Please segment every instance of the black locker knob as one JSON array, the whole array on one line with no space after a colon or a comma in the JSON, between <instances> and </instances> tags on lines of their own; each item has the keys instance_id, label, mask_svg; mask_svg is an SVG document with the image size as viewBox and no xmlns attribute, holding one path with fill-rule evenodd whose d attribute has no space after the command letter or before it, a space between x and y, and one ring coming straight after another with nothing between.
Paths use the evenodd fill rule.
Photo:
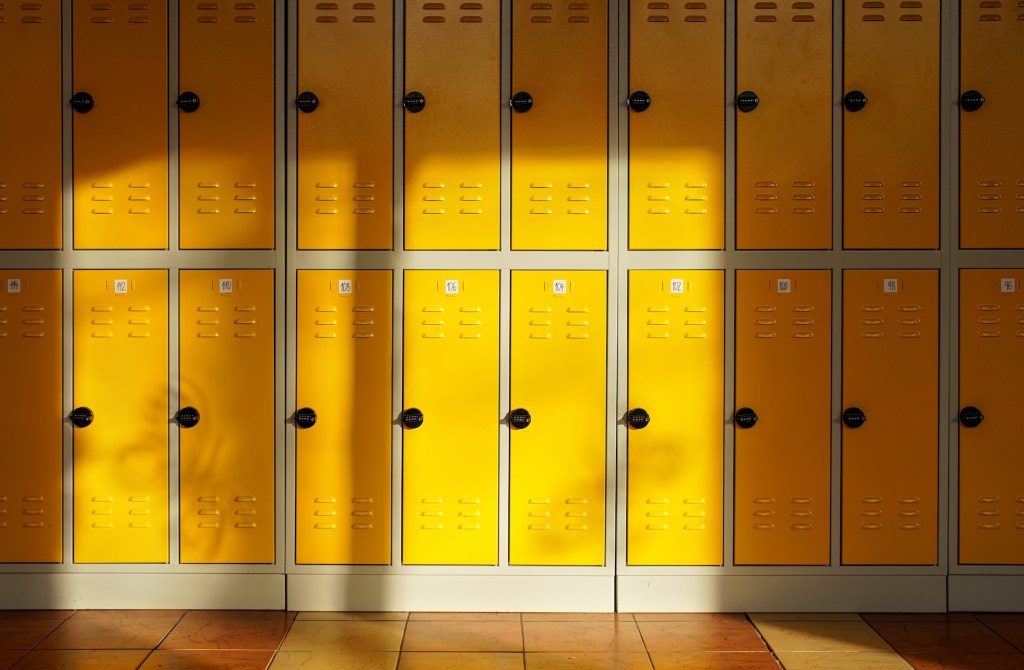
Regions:
<instances>
[{"instance_id":1,"label":"black locker knob","mask_svg":"<svg viewBox=\"0 0 1024 670\"><path fill-rule=\"evenodd\" d=\"M744 406L736 411L734 421L737 427L744 429L752 428L758 422L758 416L754 410Z\"/></svg>"},{"instance_id":2,"label":"black locker knob","mask_svg":"<svg viewBox=\"0 0 1024 670\"><path fill-rule=\"evenodd\" d=\"M973 112L978 110L986 102L984 97L978 90L970 90L963 93L960 97L960 104L963 110L967 112Z\"/></svg>"},{"instance_id":3,"label":"black locker knob","mask_svg":"<svg viewBox=\"0 0 1024 670\"><path fill-rule=\"evenodd\" d=\"M200 105L200 101L198 96L195 92L189 91L185 91L178 96L176 103L181 111L189 113L196 111Z\"/></svg>"},{"instance_id":4,"label":"black locker knob","mask_svg":"<svg viewBox=\"0 0 1024 670\"><path fill-rule=\"evenodd\" d=\"M74 111L81 113L87 113L94 107L94 98L87 92L76 92L69 101L69 102Z\"/></svg>"},{"instance_id":5,"label":"black locker knob","mask_svg":"<svg viewBox=\"0 0 1024 670\"><path fill-rule=\"evenodd\" d=\"M303 112L308 113L315 111L319 105L319 100L316 94L310 91L304 91L297 96L295 103L298 109Z\"/></svg>"},{"instance_id":6,"label":"black locker knob","mask_svg":"<svg viewBox=\"0 0 1024 670\"><path fill-rule=\"evenodd\" d=\"M513 95L510 101L510 105L515 112L524 113L530 110L533 105L533 99L531 94L521 90Z\"/></svg>"},{"instance_id":7,"label":"black locker knob","mask_svg":"<svg viewBox=\"0 0 1024 670\"><path fill-rule=\"evenodd\" d=\"M188 406L179 410L177 414L177 423L183 428L191 428L195 426L199 423L200 417L199 411L195 407Z\"/></svg>"},{"instance_id":8,"label":"black locker knob","mask_svg":"<svg viewBox=\"0 0 1024 670\"><path fill-rule=\"evenodd\" d=\"M863 109L866 105L868 101L865 94L858 90L853 90L846 94L843 101L846 109L851 112L857 112Z\"/></svg>"},{"instance_id":9,"label":"black locker knob","mask_svg":"<svg viewBox=\"0 0 1024 670\"><path fill-rule=\"evenodd\" d=\"M409 429L415 429L420 427L424 421L424 416L421 410L415 408L411 408L404 411L402 415L402 422L405 427Z\"/></svg>"},{"instance_id":10,"label":"black locker knob","mask_svg":"<svg viewBox=\"0 0 1024 670\"><path fill-rule=\"evenodd\" d=\"M866 421L866 416L860 408L856 407L850 407L845 410L842 415L842 421L848 428L855 429L861 427Z\"/></svg>"},{"instance_id":11,"label":"black locker knob","mask_svg":"<svg viewBox=\"0 0 1024 670\"><path fill-rule=\"evenodd\" d=\"M532 418L528 410L521 408L512 410L509 414L509 423L512 428L519 430L527 428L532 423Z\"/></svg>"},{"instance_id":12,"label":"black locker knob","mask_svg":"<svg viewBox=\"0 0 1024 670\"><path fill-rule=\"evenodd\" d=\"M316 424L317 418L316 412L312 408L304 407L295 411L294 419L295 423L298 428L307 429L312 427Z\"/></svg>"},{"instance_id":13,"label":"black locker knob","mask_svg":"<svg viewBox=\"0 0 1024 670\"><path fill-rule=\"evenodd\" d=\"M967 428L975 428L984 420L984 416L978 408L973 406L967 406L962 408L959 414L959 419L962 425Z\"/></svg>"},{"instance_id":14,"label":"black locker knob","mask_svg":"<svg viewBox=\"0 0 1024 670\"><path fill-rule=\"evenodd\" d=\"M94 415L91 409L87 407L77 407L70 413L69 418L74 426L80 428L84 428L90 425L94 419Z\"/></svg>"},{"instance_id":15,"label":"black locker knob","mask_svg":"<svg viewBox=\"0 0 1024 670\"><path fill-rule=\"evenodd\" d=\"M633 428L638 430L646 427L650 422L651 418L648 412L642 408L636 408L629 411L627 415L627 423Z\"/></svg>"},{"instance_id":16,"label":"black locker knob","mask_svg":"<svg viewBox=\"0 0 1024 670\"><path fill-rule=\"evenodd\" d=\"M739 110L745 112L753 111L759 104L760 100L756 93L748 90L740 93L737 97L736 103Z\"/></svg>"},{"instance_id":17,"label":"black locker knob","mask_svg":"<svg viewBox=\"0 0 1024 670\"><path fill-rule=\"evenodd\" d=\"M627 103L630 109L636 112L642 112L647 110L652 103L651 96L645 91L639 90L632 93L628 98Z\"/></svg>"},{"instance_id":18,"label":"black locker knob","mask_svg":"<svg viewBox=\"0 0 1024 670\"><path fill-rule=\"evenodd\" d=\"M421 111L425 108L426 101L423 93L417 91L413 91L406 94L403 99L403 107L408 111L412 113L417 113Z\"/></svg>"}]
</instances>

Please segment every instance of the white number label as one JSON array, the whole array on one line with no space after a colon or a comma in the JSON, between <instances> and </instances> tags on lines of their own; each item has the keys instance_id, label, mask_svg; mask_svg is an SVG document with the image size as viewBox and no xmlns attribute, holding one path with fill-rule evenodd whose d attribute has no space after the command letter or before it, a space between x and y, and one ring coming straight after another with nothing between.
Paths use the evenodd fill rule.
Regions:
<instances>
[{"instance_id":1,"label":"white number label","mask_svg":"<svg viewBox=\"0 0 1024 670\"><path fill-rule=\"evenodd\" d=\"M10 294L20 294L21 290L21 280L18 278L11 278L7 280L7 292Z\"/></svg>"},{"instance_id":2,"label":"white number label","mask_svg":"<svg viewBox=\"0 0 1024 670\"><path fill-rule=\"evenodd\" d=\"M1015 293L1016 288L1015 285L1015 278L1002 278L1000 284L1001 282L1001 291L1004 293Z\"/></svg>"},{"instance_id":3,"label":"white number label","mask_svg":"<svg viewBox=\"0 0 1024 670\"><path fill-rule=\"evenodd\" d=\"M792 284L790 279L786 278L787 279L777 279L777 292L780 294L789 294L792 288Z\"/></svg>"},{"instance_id":4,"label":"white number label","mask_svg":"<svg viewBox=\"0 0 1024 670\"><path fill-rule=\"evenodd\" d=\"M894 294L898 292L898 279L883 279L883 293L888 294Z\"/></svg>"},{"instance_id":5,"label":"white number label","mask_svg":"<svg viewBox=\"0 0 1024 670\"><path fill-rule=\"evenodd\" d=\"M552 289L553 295L565 295L567 292L567 280L553 280L552 285Z\"/></svg>"},{"instance_id":6,"label":"white number label","mask_svg":"<svg viewBox=\"0 0 1024 670\"><path fill-rule=\"evenodd\" d=\"M352 280L348 279L338 279L338 295L347 295L353 293L353 284Z\"/></svg>"},{"instance_id":7,"label":"white number label","mask_svg":"<svg viewBox=\"0 0 1024 670\"><path fill-rule=\"evenodd\" d=\"M680 279L670 279L670 294L680 294L684 293L684 280Z\"/></svg>"},{"instance_id":8,"label":"white number label","mask_svg":"<svg viewBox=\"0 0 1024 670\"><path fill-rule=\"evenodd\" d=\"M233 291L233 279L219 279L219 292L222 294L231 294Z\"/></svg>"},{"instance_id":9,"label":"white number label","mask_svg":"<svg viewBox=\"0 0 1024 670\"><path fill-rule=\"evenodd\" d=\"M114 295L121 295L128 293L128 279L115 279L114 282Z\"/></svg>"},{"instance_id":10,"label":"white number label","mask_svg":"<svg viewBox=\"0 0 1024 670\"><path fill-rule=\"evenodd\" d=\"M459 281L454 279L450 279L445 281L445 289L446 295L459 295Z\"/></svg>"}]
</instances>

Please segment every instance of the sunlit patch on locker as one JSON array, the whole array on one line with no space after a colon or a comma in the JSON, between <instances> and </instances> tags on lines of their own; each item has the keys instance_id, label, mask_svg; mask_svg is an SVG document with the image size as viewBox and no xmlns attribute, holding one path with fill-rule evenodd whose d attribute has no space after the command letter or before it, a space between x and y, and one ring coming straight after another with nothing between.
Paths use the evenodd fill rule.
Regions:
<instances>
[{"instance_id":1,"label":"sunlit patch on locker","mask_svg":"<svg viewBox=\"0 0 1024 670\"><path fill-rule=\"evenodd\" d=\"M499 271L418 270L405 272L403 404L403 564L496 564L498 559L498 477Z\"/></svg>"},{"instance_id":2,"label":"sunlit patch on locker","mask_svg":"<svg viewBox=\"0 0 1024 670\"><path fill-rule=\"evenodd\" d=\"M842 563L852 565L933 565L937 563L938 463L938 270L846 270L844 274L842 427Z\"/></svg>"},{"instance_id":3,"label":"sunlit patch on locker","mask_svg":"<svg viewBox=\"0 0 1024 670\"><path fill-rule=\"evenodd\" d=\"M74 271L74 409L69 416L74 428L74 560L78 563L165 563L168 559L168 280L166 270L78 270Z\"/></svg>"},{"instance_id":4,"label":"sunlit patch on locker","mask_svg":"<svg viewBox=\"0 0 1024 670\"><path fill-rule=\"evenodd\" d=\"M750 271L737 271L736 288L736 378L734 426L735 432L735 563L739 565L828 565L830 556L831 370L831 273L827 270Z\"/></svg>"},{"instance_id":5,"label":"sunlit patch on locker","mask_svg":"<svg viewBox=\"0 0 1024 670\"><path fill-rule=\"evenodd\" d=\"M627 561L630 565L718 565L722 563L723 518L722 477L724 328L722 271L655 270L629 272L628 436Z\"/></svg>"}]
</instances>

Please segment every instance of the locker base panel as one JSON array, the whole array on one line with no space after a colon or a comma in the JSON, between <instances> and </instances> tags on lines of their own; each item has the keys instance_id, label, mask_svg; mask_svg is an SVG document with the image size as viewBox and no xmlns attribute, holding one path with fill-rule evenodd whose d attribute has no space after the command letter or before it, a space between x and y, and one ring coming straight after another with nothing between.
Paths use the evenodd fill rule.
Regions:
<instances>
[{"instance_id":1,"label":"locker base panel","mask_svg":"<svg viewBox=\"0 0 1024 670\"><path fill-rule=\"evenodd\" d=\"M950 575L948 579L949 599L949 611L1020 612L1024 601L1024 575Z\"/></svg>"}]
</instances>

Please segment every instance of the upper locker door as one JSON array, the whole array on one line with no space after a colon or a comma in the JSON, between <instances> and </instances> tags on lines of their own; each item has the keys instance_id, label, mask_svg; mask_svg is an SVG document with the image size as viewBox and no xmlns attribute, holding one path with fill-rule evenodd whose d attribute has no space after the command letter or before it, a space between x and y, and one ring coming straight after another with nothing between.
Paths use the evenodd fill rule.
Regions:
<instances>
[{"instance_id":1,"label":"upper locker door","mask_svg":"<svg viewBox=\"0 0 1024 670\"><path fill-rule=\"evenodd\" d=\"M501 2L434 2L411 0L406 3L405 98L405 248L410 249L498 249L500 245L500 108Z\"/></svg>"},{"instance_id":2,"label":"upper locker door","mask_svg":"<svg viewBox=\"0 0 1024 670\"><path fill-rule=\"evenodd\" d=\"M166 270L78 270L74 272L74 407L71 417L74 426L74 561L80 563L165 563L168 559L168 288Z\"/></svg>"},{"instance_id":3,"label":"upper locker door","mask_svg":"<svg viewBox=\"0 0 1024 670\"><path fill-rule=\"evenodd\" d=\"M388 249L392 248L393 25L393 2L298 0L298 80L294 94L298 110L297 171L298 248L303 249Z\"/></svg>"},{"instance_id":4,"label":"upper locker door","mask_svg":"<svg viewBox=\"0 0 1024 670\"><path fill-rule=\"evenodd\" d=\"M741 0L737 9L737 210L737 249L826 249L832 246L832 3L824 0L777 3Z\"/></svg>"},{"instance_id":5,"label":"upper locker door","mask_svg":"<svg viewBox=\"0 0 1024 670\"><path fill-rule=\"evenodd\" d=\"M61 1L47 0L40 2L7 2L0 4L0 77L6 94L15 97L0 106L0 211L0 249L59 249L62 245L62 93ZM32 102L17 103L15 99Z\"/></svg>"},{"instance_id":6,"label":"upper locker door","mask_svg":"<svg viewBox=\"0 0 1024 670\"><path fill-rule=\"evenodd\" d=\"M180 272L180 380L179 399L181 563L274 563L275 519L274 274L272 270L184 270Z\"/></svg>"},{"instance_id":7,"label":"upper locker door","mask_svg":"<svg viewBox=\"0 0 1024 670\"><path fill-rule=\"evenodd\" d=\"M603 565L605 560L605 510L607 435L606 273L601 271L545 271L512 271L512 304L510 382L510 563L517 565Z\"/></svg>"},{"instance_id":8,"label":"upper locker door","mask_svg":"<svg viewBox=\"0 0 1024 670\"><path fill-rule=\"evenodd\" d=\"M721 249L724 244L724 117L720 106L724 96L724 4L719 2L651 2L647 0L630 0L629 113L630 152L629 157L629 245L631 249Z\"/></svg>"},{"instance_id":9,"label":"upper locker door","mask_svg":"<svg viewBox=\"0 0 1024 670\"><path fill-rule=\"evenodd\" d=\"M514 1L512 35L511 223L512 248L528 250L603 250L607 248L608 114L608 3L603 1L552 0L544 2Z\"/></svg>"},{"instance_id":10,"label":"upper locker door","mask_svg":"<svg viewBox=\"0 0 1024 670\"><path fill-rule=\"evenodd\" d=\"M844 247L856 249L902 248L913 249L934 249L939 247L939 141L940 3L920 0L868 0L845 2L844 81Z\"/></svg>"},{"instance_id":11,"label":"upper locker door","mask_svg":"<svg viewBox=\"0 0 1024 670\"><path fill-rule=\"evenodd\" d=\"M74 247L79 248L167 248L168 242L167 0L110 0L105 2L73 1L74 93L71 103L74 113Z\"/></svg>"},{"instance_id":12,"label":"upper locker door","mask_svg":"<svg viewBox=\"0 0 1024 670\"><path fill-rule=\"evenodd\" d=\"M388 564L391 559L392 333L392 271L354 270L299 270L296 360L297 383L296 402L296 564Z\"/></svg>"},{"instance_id":13,"label":"upper locker door","mask_svg":"<svg viewBox=\"0 0 1024 670\"><path fill-rule=\"evenodd\" d=\"M861 271L848 269L844 274L842 480L842 562L846 564L933 565L937 563L938 463L938 270Z\"/></svg>"},{"instance_id":14,"label":"upper locker door","mask_svg":"<svg viewBox=\"0 0 1024 670\"><path fill-rule=\"evenodd\" d=\"M1024 564L1024 488L1020 476L1024 463L1024 455L1020 449L1019 400L1024 364L1024 301L1020 294L1024 287L1024 273L1019 269L960 271L959 459L959 564Z\"/></svg>"},{"instance_id":15,"label":"upper locker door","mask_svg":"<svg viewBox=\"0 0 1024 670\"><path fill-rule=\"evenodd\" d=\"M735 502L735 563L739 565L828 565L830 556L831 370L831 273L826 270L788 270L784 271L738 271L736 281Z\"/></svg>"},{"instance_id":16,"label":"upper locker door","mask_svg":"<svg viewBox=\"0 0 1024 670\"><path fill-rule=\"evenodd\" d=\"M655 271L629 272L628 447L627 562L631 565L717 565L722 563L723 516L722 512L723 368L724 362L723 273L719 271Z\"/></svg>"},{"instance_id":17,"label":"upper locker door","mask_svg":"<svg viewBox=\"0 0 1024 670\"><path fill-rule=\"evenodd\" d=\"M225 1L185 0L179 7L179 111L180 247L184 249L211 248L273 249L275 238L275 111L274 0Z\"/></svg>"},{"instance_id":18,"label":"upper locker door","mask_svg":"<svg viewBox=\"0 0 1024 670\"><path fill-rule=\"evenodd\" d=\"M499 271L421 271L405 272L405 320L403 416L403 562L407 564L497 564L498 555L498 513Z\"/></svg>"},{"instance_id":19,"label":"upper locker door","mask_svg":"<svg viewBox=\"0 0 1024 670\"><path fill-rule=\"evenodd\" d=\"M1024 7L1017 2L989 2L981 0L962 0L960 19L960 245L964 248L1022 248L1024 244L1024 171L1019 158L1024 152L1024 136L1019 132L1020 114L1024 99L1020 84L1024 77L1024 61L1020 57L1020 46L1024 41Z\"/></svg>"},{"instance_id":20,"label":"upper locker door","mask_svg":"<svg viewBox=\"0 0 1024 670\"><path fill-rule=\"evenodd\" d=\"M0 365L6 381L0 389L0 426L4 427L0 448L0 459L4 464L0 476L0 562L60 562L62 558L62 492L63 470L62 435L62 276L60 270L2 270L0 274Z\"/></svg>"}]
</instances>

